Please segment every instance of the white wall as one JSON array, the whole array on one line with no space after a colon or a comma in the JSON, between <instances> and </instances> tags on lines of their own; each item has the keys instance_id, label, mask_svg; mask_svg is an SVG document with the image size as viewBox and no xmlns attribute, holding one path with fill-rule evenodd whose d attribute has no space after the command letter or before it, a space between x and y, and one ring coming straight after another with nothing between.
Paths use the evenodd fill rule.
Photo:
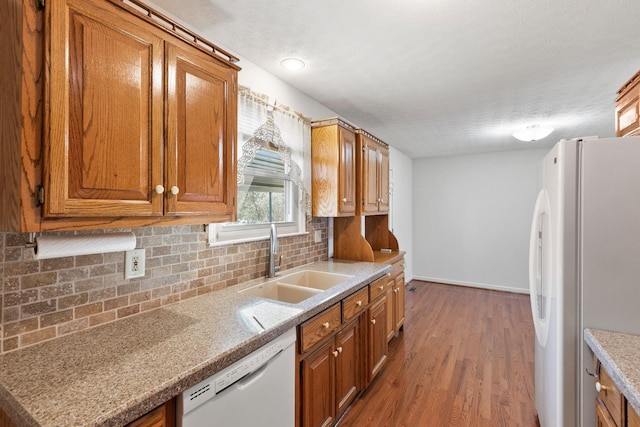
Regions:
<instances>
[{"instance_id":1,"label":"white wall","mask_svg":"<svg viewBox=\"0 0 640 427\"><path fill-rule=\"evenodd\" d=\"M412 173L413 163L412 159L401 152L391 147L390 152L390 183L392 187L392 197L390 209L389 226L397 239L401 250L405 251L405 281L410 281L413 277L413 232L412 228L413 224L413 178Z\"/></svg>"},{"instance_id":2,"label":"white wall","mask_svg":"<svg viewBox=\"0 0 640 427\"><path fill-rule=\"evenodd\" d=\"M531 216L538 190L542 159L549 149L538 149L460 156L413 159L413 220L414 278L430 281L528 293L528 251Z\"/></svg>"}]
</instances>

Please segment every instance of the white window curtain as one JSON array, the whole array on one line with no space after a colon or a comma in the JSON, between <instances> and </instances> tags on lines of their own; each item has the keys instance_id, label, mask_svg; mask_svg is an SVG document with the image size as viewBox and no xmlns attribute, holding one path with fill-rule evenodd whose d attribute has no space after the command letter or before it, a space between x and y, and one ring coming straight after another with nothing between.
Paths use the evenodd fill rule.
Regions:
<instances>
[{"instance_id":1,"label":"white window curtain","mask_svg":"<svg viewBox=\"0 0 640 427\"><path fill-rule=\"evenodd\" d=\"M238 166L237 171L239 184L243 183L244 169L253 159L259 149L264 148L271 144L277 148L280 155L286 165L286 170L293 182L298 185L300 198L299 206L305 213L307 219L311 218L311 132L310 119L284 105L277 104L276 100L271 101L267 95L259 94L252 91L247 87L240 86L238 102Z\"/></svg>"}]
</instances>

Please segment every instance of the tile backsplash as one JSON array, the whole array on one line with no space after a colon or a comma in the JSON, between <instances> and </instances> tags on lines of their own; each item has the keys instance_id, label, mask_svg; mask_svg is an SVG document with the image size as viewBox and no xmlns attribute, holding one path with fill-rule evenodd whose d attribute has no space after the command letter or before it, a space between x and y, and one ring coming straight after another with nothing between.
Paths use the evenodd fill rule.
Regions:
<instances>
[{"instance_id":1,"label":"tile backsplash","mask_svg":"<svg viewBox=\"0 0 640 427\"><path fill-rule=\"evenodd\" d=\"M124 253L120 252L40 260L35 260L32 249L25 248L26 234L0 233L0 274L2 286L0 294L0 329L1 353L3 353L109 322L257 278L265 275L268 258L268 240L209 248L204 225L135 228L131 230L136 234L137 246L145 249L146 263L145 278L124 280ZM314 217L307 225L308 235L279 238L280 250L283 255L283 270L328 258L327 219ZM315 230L322 231L321 243L314 243Z\"/></svg>"}]
</instances>

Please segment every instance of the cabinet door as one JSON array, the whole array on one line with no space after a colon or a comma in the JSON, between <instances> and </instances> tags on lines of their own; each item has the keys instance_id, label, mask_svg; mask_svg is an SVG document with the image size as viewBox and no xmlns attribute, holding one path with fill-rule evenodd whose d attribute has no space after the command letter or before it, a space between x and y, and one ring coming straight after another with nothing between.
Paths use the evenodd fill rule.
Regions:
<instances>
[{"instance_id":1,"label":"cabinet door","mask_svg":"<svg viewBox=\"0 0 640 427\"><path fill-rule=\"evenodd\" d=\"M333 353L333 347L334 341L331 340L321 347L314 353L301 362L302 388L301 405L302 403L302 427L306 427L325 426L332 425L335 420L335 357Z\"/></svg>"},{"instance_id":2,"label":"cabinet door","mask_svg":"<svg viewBox=\"0 0 640 427\"><path fill-rule=\"evenodd\" d=\"M622 137L637 134L637 131L640 126L640 83L636 83L637 86L632 88L625 96L617 100L615 109L616 123L616 136Z\"/></svg>"},{"instance_id":3,"label":"cabinet door","mask_svg":"<svg viewBox=\"0 0 640 427\"><path fill-rule=\"evenodd\" d=\"M393 284L393 280L391 279L392 283L387 286L386 295L390 306L388 310L386 310L386 327L387 341L390 341L393 337L395 333L395 322L394 311L395 304L394 300L395 294L395 290Z\"/></svg>"},{"instance_id":4,"label":"cabinet door","mask_svg":"<svg viewBox=\"0 0 640 427\"><path fill-rule=\"evenodd\" d=\"M378 209L378 187L379 185L377 177L378 173L378 155L377 144L370 141L366 137L363 139L362 152L362 177L361 175L362 182L361 186L362 190L362 209L363 213L377 213Z\"/></svg>"},{"instance_id":5,"label":"cabinet door","mask_svg":"<svg viewBox=\"0 0 640 427\"><path fill-rule=\"evenodd\" d=\"M388 344L386 330L387 299L385 295L368 309L368 348L369 352L368 359L368 382L371 382L381 369L386 361L388 350Z\"/></svg>"},{"instance_id":6,"label":"cabinet door","mask_svg":"<svg viewBox=\"0 0 640 427\"><path fill-rule=\"evenodd\" d=\"M611 417L606 408L598 398L596 401L596 427L618 427L615 422Z\"/></svg>"},{"instance_id":7,"label":"cabinet door","mask_svg":"<svg viewBox=\"0 0 640 427\"><path fill-rule=\"evenodd\" d=\"M233 218L236 190L235 159L236 121L235 71L220 65L209 56L188 45L176 41L175 43L167 43L166 53L167 93L167 120L165 213L175 215L204 214L217 215L229 220Z\"/></svg>"},{"instance_id":8,"label":"cabinet door","mask_svg":"<svg viewBox=\"0 0 640 427\"><path fill-rule=\"evenodd\" d=\"M173 399L169 401L153 410L127 425L127 427L171 427L175 425L176 412L175 409L175 400Z\"/></svg>"},{"instance_id":9,"label":"cabinet door","mask_svg":"<svg viewBox=\"0 0 640 427\"><path fill-rule=\"evenodd\" d=\"M378 212L383 213L389 211L389 150L385 147L380 147L378 158L379 160L378 165L379 169L378 173L379 181L379 195Z\"/></svg>"},{"instance_id":10,"label":"cabinet door","mask_svg":"<svg viewBox=\"0 0 640 427\"><path fill-rule=\"evenodd\" d=\"M360 375L361 367L360 346L359 317L335 337L336 365L336 418L340 417L357 395L360 389L361 380Z\"/></svg>"},{"instance_id":11,"label":"cabinet door","mask_svg":"<svg viewBox=\"0 0 640 427\"><path fill-rule=\"evenodd\" d=\"M338 202L339 210L341 214L355 213L356 207L356 138L355 133L339 127L340 154L339 169L339 198Z\"/></svg>"},{"instance_id":12,"label":"cabinet door","mask_svg":"<svg viewBox=\"0 0 640 427\"><path fill-rule=\"evenodd\" d=\"M400 330L404 323L405 315L405 282L404 273L399 275L395 278L394 289L394 320L395 324L394 326L394 330Z\"/></svg>"},{"instance_id":13,"label":"cabinet door","mask_svg":"<svg viewBox=\"0 0 640 427\"><path fill-rule=\"evenodd\" d=\"M51 0L46 9L49 16L47 57L50 67L45 95L47 100L44 174L45 198L44 215L69 217L162 215L162 197L150 190L162 182L161 145L163 114L163 41L152 26L106 2L95 0Z\"/></svg>"}]
</instances>

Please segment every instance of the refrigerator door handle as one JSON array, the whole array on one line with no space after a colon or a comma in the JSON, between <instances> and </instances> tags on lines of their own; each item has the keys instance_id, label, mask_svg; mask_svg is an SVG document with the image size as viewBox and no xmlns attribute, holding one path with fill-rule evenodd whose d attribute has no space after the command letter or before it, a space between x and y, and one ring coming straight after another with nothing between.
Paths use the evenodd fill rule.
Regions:
<instances>
[{"instance_id":1,"label":"refrigerator door handle","mask_svg":"<svg viewBox=\"0 0 640 427\"><path fill-rule=\"evenodd\" d=\"M532 313L537 340L543 348L546 344L549 327L549 303L548 298L549 282L550 263L552 258L548 252L552 250L552 240L550 223L551 219L550 205L547 191L543 189L538 195L535 206L531 230L529 254L529 276L530 298Z\"/></svg>"}]
</instances>

